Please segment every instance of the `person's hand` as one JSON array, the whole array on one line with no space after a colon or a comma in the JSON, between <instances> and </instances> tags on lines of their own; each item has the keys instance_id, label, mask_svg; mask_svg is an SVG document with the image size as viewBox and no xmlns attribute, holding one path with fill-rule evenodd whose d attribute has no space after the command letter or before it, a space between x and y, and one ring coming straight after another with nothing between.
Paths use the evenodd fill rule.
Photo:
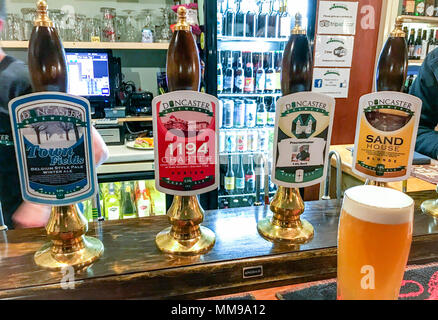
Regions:
<instances>
[{"instance_id":1,"label":"person's hand","mask_svg":"<svg viewBox=\"0 0 438 320\"><path fill-rule=\"evenodd\" d=\"M15 228L24 228L45 227L49 219L51 212L51 206L31 203L29 202L23 202L15 212L12 218Z\"/></svg>"},{"instance_id":2,"label":"person's hand","mask_svg":"<svg viewBox=\"0 0 438 320\"><path fill-rule=\"evenodd\" d=\"M103 139L96 129L92 126L92 138L94 157L95 166L97 167L99 166L107 160L109 156L109 151Z\"/></svg>"}]
</instances>

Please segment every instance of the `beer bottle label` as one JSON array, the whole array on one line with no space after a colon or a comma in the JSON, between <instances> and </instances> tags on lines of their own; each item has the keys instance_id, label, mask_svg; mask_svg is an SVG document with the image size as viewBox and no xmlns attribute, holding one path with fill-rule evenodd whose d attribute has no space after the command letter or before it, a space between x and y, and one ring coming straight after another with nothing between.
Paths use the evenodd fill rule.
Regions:
<instances>
[{"instance_id":1,"label":"beer bottle label","mask_svg":"<svg viewBox=\"0 0 438 320\"><path fill-rule=\"evenodd\" d=\"M256 122L258 126L262 126L266 124L267 121L266 114L265 112L258 112L257 115Z\"/></svg>"},{"instance_id":2,"label":"beer bottle label","mask_svg":"<svg viewBox=\"0 0 438 320\"><path fill-rule=\"evenodd\" d=\"M359 102L359 107L353 159L353 172L362 177L381 182L400 181L408 178L410 174L422 104L420 99L411 95L397 92L378 92L362 96Z\"/></svg>"},{"instance_id":3,"label":"beer bottle label","mask_svg":"<svg viewBox=\"0 0 438 320\"><path fill-rule=\"evenodd\" d=\"M268 125L273 126L275 123L275 113L273 112L268 112L267 123Z\"/></svg>"},{"instance_id":4,"label":"beer bottle label","mask_svg":"<svg viewBox=\"0 0 438 320\"><path fill-rule=\"evenodd\" d=\"M277 91L281 90L281 72L276 72L274 78L275 76L274 81L274 89Z\"/></svg>"},{"instance_id":5,"label":"beer bottle label","mask_svg":"<svg viewBox=\"0 0 438 320\"><path fill-rule=\"evenodd\" d=\"M256 77L256 90L259 91L264 91L265 89L265 75L263 74L257 74Z\"/></svg>"},{"instance_id":6,"label":"beer bottle label","mask_svg":"<svg viewBox=\"0 0 438 320\"><path fill-rule=\"evenodd\" d=\"M154 151L155 161L155 181L157 190L168 194L186 196L196 195L217 189L219 182L219 169L217 136L218 130L218 116L219 101L215 96L195 91L184 90L175 91L155 97L152 102L153 110Z\"/></svg>"},{"instance_id":7,"label":"beer bottle label","mask_svg":"<svg viewBox=\"0 0 438 320\"><path fill-rule=\"evenodd\" d=\"M225 76L224 79L224 89L232 89L233 85L233 77L229 76Z\"/></svg>"},{"instance_id":8,"label":"beer bottle label","mask_svg":"<svg viewBox=\"0 0 438 320\"><path fill-rule=\"evenodd\" d=\"M272 92L275 88L275 73L271 73L266 75L266 79L265 86L266 90L271 90Z\"/></svg>"},{"instance_id":9,"label":"beer bottle label","mask_svg":"<svg viewBox=\"0 0 438 320\"><path fill-rule=\"evenodd\" d=\"M425 9L425 5L423 1L422 1L418 3L416 7L416 11L420 14L423 14Z\"/></svg>"},{"instance_id":10,"label":"beer bottle label","mask_svg":"<svg viewBox=\"0 0 438 320\"><path fill-rule=\"evenodd\" d=\"M234 190L235 184L235 178L233 177L225 177L225 188L227 191L231 191Z\"/></svg>"},{"instance_id":11,"label":"beer bottle label","mask_svg":"<svg viewBox=\"0 0 438 320\"><path fill-rule=\"evenodd\" d=\"M217 91L219 91L219 92L223 91L223 77L222 75L218 75L217 78Z\"/></svg>"},{"instance_id":12,"label":"beer bottle label","mask_svg":"<svg viewBox=\"0 0 438 320\"><path fill-rule=\"evenodd\" d=\"M118 220L120 217L120 208L116 206L113 206L108 208L108 219L111 220Z\"/></svg>"},{"instance_id":13,"label":"beer bottle label","mask_svg":"<svg viewBox=\"0 0 438 320\"><path fill-rule=\"evenodd\" d=\"M9 106L16 153L23 199L31 202L59 206L68 205L83 201L95 195L97 190L96 173L92 149L90 105L87 99L67 94L55 92L41 92L20 97L10 101Z\"/></svg>"},{"instance_id":14,"label":"beer bottle label","mask_svg":"<svg viewBox=\"0 0 438 320\"><path fill-rule=\"evenodd\" d=\"M244 189L245 183L245 179L243 178L236 178L235 181L235 185L236 189L240 189L240 190Z\"/></svg>"},{"instance_id":15,"label":"beer bottle label","mask_svg":"<svg viewBox=\"0 0 438 320\"><path fill-rule=\"evenodd\" d=\"M243 90L244 86L244 77L243 75L241 76L236 76L235 79L235 87L241 90Z\"/></svg>"},{"instance_id":16,"label":"beer bottle label","mask_svg":"<svg viewBox=\"0 0 438 320\"><path fill-rule=\"evenodd\" d=\"M433 16L434 14L434 5L429 5L426 9L426 16Z\"/></svg>"},{"instance_id":17,"label":"beer bottle label","mask_svg":"<svg viewBox=\"0 0 438 320\"><path fill-rule=\"evenodd\" d=\"M276 103L276 114L273 139L273 147L274 153L272 169L272 181L279 186L289 187L293 188L310 186L325 181L328 163L328 156L334 115L335 99L326 95L309 92L299 92L282 97ZM266 140L271 139L267 135Z\"/></svg>"},{"instance_id":18,"label":"beer bottle label","mask_svg":"<svg viewBox=\"0 0 438 320\"><path fill-rule=\"evenodd\" d=\"M246 77L245 80L244 88L244 92L253 92L254 88L254 78L250 77Z\"/></svg>"}]
</instances>

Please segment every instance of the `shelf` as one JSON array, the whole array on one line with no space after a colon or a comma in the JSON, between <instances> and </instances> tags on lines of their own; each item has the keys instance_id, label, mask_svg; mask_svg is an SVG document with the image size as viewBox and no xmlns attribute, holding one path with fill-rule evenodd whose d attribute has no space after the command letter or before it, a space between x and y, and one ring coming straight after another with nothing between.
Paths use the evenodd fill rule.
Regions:
<instances>
[{"instance_id":1,"label":"shelf","mask_svg":"<svg viewBox=\"0 0 438 320\"><path fill-rule=\"evenodd\" d=\"M221 93L217 95L219 98L222 97L237 97L252 98L263 97L282 96L282 93L254 93L250 94L246 93Z\"/></svg>"},{"instance_id":2,"label":"shelf","mask_svg":"<svg viewBox=\"0 0 438 320\"><path fill-rule=\"evenodd\" d=\"M240 194L222 195L218 195L218 198L228 198L233 197L231 198L241 197L256 196L256 193L250 193L248 194ZM276 191L269 191L269 194L270 196L276 193ZM260 195L263 196L264 196L264 191L261 190Z\"/></svg>"},{"instance_id":3,"label":"shelf","mask_svg":"<svg viewBox=\"0 0 438 320\"><path fill-rule=\"evenodd\" d=\"M438 25L438 17L417 16L415 16L407 15L404 15L397 17L403 20L401 21L404 23L425 23L434 24Z\"/></svg>"},{"instance_id":4,"label":"shelf","mask_svg":"<svg viewBox=\"0 0 438 320\"><path fill-rule=\"evenodd\" d=\"M63 42L64 48L69 49L102 49L125 50L167 50L169 46L169 43L146 43L124 42ZM0 46L7 49L28 49L28 41L0 41Z\"/></svg>"},{"instance_id":5,"label":"shelf","mask_svg":"<svg viewBox=\"0 0 438 320\"><path fill-rule=\"evenodd\" d=\"M257 37L245 37L225 36L218 36L217 39L219 41L237 41L242 42L246 41L257 42L257 41L264 42L287 42L288 40L288 38L277 38Z\"/></svg>"}]
</instances>

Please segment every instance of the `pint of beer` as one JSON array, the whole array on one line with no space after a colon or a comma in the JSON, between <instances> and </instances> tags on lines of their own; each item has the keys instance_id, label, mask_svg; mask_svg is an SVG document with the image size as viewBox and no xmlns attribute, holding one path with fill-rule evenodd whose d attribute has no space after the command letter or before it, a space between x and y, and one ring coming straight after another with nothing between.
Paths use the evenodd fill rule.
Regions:
<instances>
[{"instance_id":1,"label":"pint of beer","mask_svg":"<svg viewBox=\"0 0 438 320\"><path fill-rule=\"evenodd\" d=\"M374 186L364 185L348 189L345 193L339 225L338 238L337 299L358 300L390 300L398 298L400 288L408 258L412 238L414 203L413 199L398 190Z\"/></svg>"}]
</instances>

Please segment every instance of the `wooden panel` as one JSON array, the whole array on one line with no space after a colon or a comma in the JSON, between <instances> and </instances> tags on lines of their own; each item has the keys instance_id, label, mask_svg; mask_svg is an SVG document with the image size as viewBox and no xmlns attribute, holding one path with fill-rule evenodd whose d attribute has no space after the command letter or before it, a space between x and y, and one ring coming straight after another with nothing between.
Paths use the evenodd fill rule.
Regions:
<instances>
[{"instance_id":1,"label":"wooden panel","mask_svg":"<svg viewBox=\"0 0 438 320\"><path fill-rule=\"evenodd\" d=\"M259 236L256 227L258 220L270 214L268 207L220 210L207 212L204 225L215 231L217 238L214 248L207 254L195 257L179 257L162 254L155 246L155 235L169 224L165 216L90 224L91 230L87 233L102 240L105 246L104 256L88 269L75 275L75 290L62 290L60 282L63 275L59 272L49 272L34 265L33 254L46 240L44 229L11 230L6 233L0 233L0 276L3 280L0 284L0 298L99 299L160 298L198 298L303 282L333 277L336 273L336 248L339 205L336 201L307 202L304 217L312 223L315 228L315 238L308 244L297 247L274 244L265 240ZM411 250L410 263L438 259L438 252L434 249L438 244L438 231L437 222L432 218L421 214L417 209L414 227L414 242ZM243 279L241 270L245 267L263 265L263 277Z\"/></svg>"},{"instance_id":2,"label":"wooden panel","mask_svg":"<svg viewBox=\"0 0 438 320\"><path fill-rule=\"evenodd\" d=\"M359 2L356 33L355 37L353 58L350 77L349 94L347 99L336 99L336 109L331 144L343 144L354 143L358 104L359 98L363 95L372 92L374 78L375 56L378 40L380 20L380 15L382 7L382 0L354 0L353 2ZM364 15L360 10L366 6L371 6L374 10L374 20L375 22L374 29L363 29L361 25L361 19L370 12L366 10Z\"/></svg>"}]
</instances>

